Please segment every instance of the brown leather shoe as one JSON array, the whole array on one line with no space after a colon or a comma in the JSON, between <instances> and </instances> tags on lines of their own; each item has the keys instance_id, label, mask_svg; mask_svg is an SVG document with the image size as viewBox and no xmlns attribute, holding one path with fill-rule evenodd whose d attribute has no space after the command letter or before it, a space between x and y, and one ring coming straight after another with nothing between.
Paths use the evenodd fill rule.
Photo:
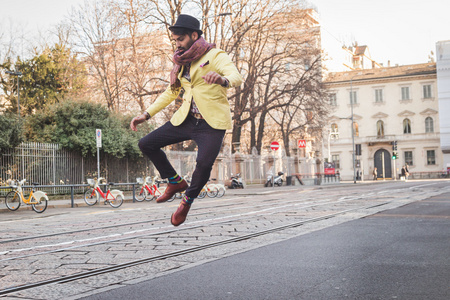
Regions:
<instances>
[{"instance_id":1,"label":"brown leather shoe","mask_svg":"<svg viewBox=\"0 0 450 300\"><path fill-rule=\"evenodd\" d=\"M166 189L165 190L164 194L163 194L157 198L156 202L158 203L162 203L165 202L171 198L175 195L175 193L181 192L186 190L188 186L187 182L183 179L180 183L176 184L168 184Z\"/></svg>"},{"instance_id":2,"label":"brown leather shoe","mask_svg":"<svg viewBox=\"0 0 450 300\"><path fill-rule=\"evenodd\" d=\"M186 219L186 218L191 206L182 200L180 204L175 213L173 213L171 217L171 221L172 225L177 226L181 225Z\"/></svg>"}]
</instances>

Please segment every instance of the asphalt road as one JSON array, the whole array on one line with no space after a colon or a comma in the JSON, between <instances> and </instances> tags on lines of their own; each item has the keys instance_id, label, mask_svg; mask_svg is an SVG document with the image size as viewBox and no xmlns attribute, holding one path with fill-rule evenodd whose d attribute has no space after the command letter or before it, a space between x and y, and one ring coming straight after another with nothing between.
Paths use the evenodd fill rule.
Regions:
<instances>
[{"instance_id":1,"label":"asphalt road","mask_svg":"<svg viewBox=\"0 0 450 300\"><path fill-rule=\"evenodd\" d=\"M421 299L450 299L450 194L446 193L362 218L299 236L283 241L193 267L171 273L167 275L82 298L86 300L103 299L251 299L403 299L408 300Z\"/></svg>"}]
</instances>

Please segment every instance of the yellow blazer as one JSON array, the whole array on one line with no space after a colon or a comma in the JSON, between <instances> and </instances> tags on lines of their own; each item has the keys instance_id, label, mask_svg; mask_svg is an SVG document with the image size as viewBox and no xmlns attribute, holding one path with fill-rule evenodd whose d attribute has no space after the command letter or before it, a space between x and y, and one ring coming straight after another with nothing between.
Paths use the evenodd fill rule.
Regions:
<instances>
[{"instance_id":1,"label":"yellow blazer","mask_svg":"<svg viewBox=\"0 0 450 300\"><path fill-rule=\"evenodd\" d=\"M191 82L182 76L184 67L178 75L181 85L184 89L183 102L180 108L175 112L170 121L174 126L178 126L185 120L189 113L191 104L193 98L200 112L208 124L215 129L232 129L232 124L230 106L227 97L227 88L217 84L207 84L202 77L212 70L223 76L229 81L229 87L235 87L241 85L243 79L227 53L219 49L213 48L198 60L191 63L190 72ZM173 92L169 86L146 111L153 116L168 105L175 100L179 93L181 88Z\"/></svg>"}]
</instances>

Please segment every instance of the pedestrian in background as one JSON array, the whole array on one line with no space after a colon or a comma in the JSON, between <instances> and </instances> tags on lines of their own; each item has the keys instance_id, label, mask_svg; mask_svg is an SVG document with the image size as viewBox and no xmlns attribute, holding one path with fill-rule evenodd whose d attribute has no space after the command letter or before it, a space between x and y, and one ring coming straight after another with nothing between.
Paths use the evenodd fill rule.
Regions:
<instances>
[{"instance_id":1,"label":"pedestrian in background","mask_svg":"<svg viewBox=\"0 0 450 300\"><path fill-rule=\"evenodd\" d=\"M373 180L377 180L377 175L378 177L377 172L377 168L375 167L373 171Z\"/></svg>"},{"instance_id":2,"label":"pedestrian in background","mask_svg":"<svg viewBox=\"0 0 450 300\"><path fill-rule=\"evenodd\" d=\"M409 170L408 165L409 164L405 163L405 180L408 180L409 174Z\"/></svg>"},{"instance_id":3,"label":"pedestrian in background","mask_svg":"<svg viewBox=\"0 0 450 300\"><path fill-rule=\"evenodd\" d=\"M406 180L406 170L405 166L402 166L401 173L401 178L402 180Z\"/></svg>"},{"instance_id":4,"label":"pedestrian in background","mask_svg":"<svg viewBox=\"0 0 450 300\"><path fill-rule=\"evenodd\" d=\"M137 131L136 126L149 119L176 99L182 89L184 90L182 105L174 114L169 122L148 134L139 141L139 146L142 152L149 157L159 172L162 178L168 178L169 182L164 194L155 201L160 204L171 198L175 193L185 191L183 198L179 206L171 218L171 223L175 226L182 224L185 220L193 202L209 179L213 164L221 148L226 129L232 129L230 106L227 97L227 88L239 86L244 81L227 53L204 40L199 21L190 15L181 14L174 25L169 27L176 50L173 56L174 65L170 77L170 85L143 114L132 119L130 126L132 130ZM168 145L182 142L188 140L194 140L198 147L195 170L192 175L190 186L177 172L168 160L162 148Z\"/></svg>"}]
</instances>

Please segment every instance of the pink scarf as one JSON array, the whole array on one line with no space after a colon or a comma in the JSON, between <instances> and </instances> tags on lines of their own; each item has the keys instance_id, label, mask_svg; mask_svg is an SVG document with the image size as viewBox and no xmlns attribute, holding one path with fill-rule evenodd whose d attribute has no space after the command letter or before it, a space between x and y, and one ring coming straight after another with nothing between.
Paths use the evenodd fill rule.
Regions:
<instances>
[{"instance_id":1,"label":"pink scarf","mask_svg":"<svg viewBox=\"0 0 450 300\"><path fill-rule=\"evenodd\" d=\"M172 70L170 74L170 83L172 91L173 91L180 87L181 84L178 78L178 74L181 70L182 66L185 66L197 60L210 50L216 46L214 43L209 43L205 41L203 37L201 37L195 41L189 49L182 53L179 53L182 51L176 51L173 56L174 65Z\"/></svg>"}]
</instances>

